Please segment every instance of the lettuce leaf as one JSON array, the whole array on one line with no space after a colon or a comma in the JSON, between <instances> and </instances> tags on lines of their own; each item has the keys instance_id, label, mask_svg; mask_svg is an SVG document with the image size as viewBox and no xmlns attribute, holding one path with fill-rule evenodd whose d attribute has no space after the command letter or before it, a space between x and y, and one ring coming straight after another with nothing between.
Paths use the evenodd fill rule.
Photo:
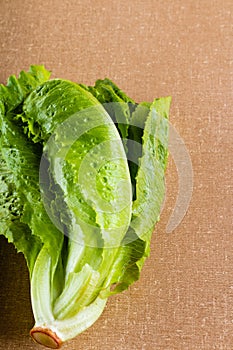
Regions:
<instances>
[{"instance_id":1,"label":"lettuce leaf","mask_svg":"<svg viewBox=\"0 0 233 350\"><path fill-rule=\"evenodd\" d=\"M54 227L51 223L45 211L42 203L40 199L39 176L39 170L40 158L42 154L42 147L33 143L25 136L21 125L15 122L14 117L21 108L21 104L28 94L38 85L44 82L49 76L49 72L45 70L43 66L32 66L29 73L21 72L18 81L14 76L10 77L6 86L0 85L0 124L1 128L0 141L1 172L0 185L2 194L1 199L0 213L1 217L1 234L4 234L10 242L14 243L17 249L24 254L28 264L30 273L32 272L36 257L40 250L43 243L50 247L51 253L57 250L61 245L63 236L58 232L53 233Z\"/></svg>"}]
</instances>

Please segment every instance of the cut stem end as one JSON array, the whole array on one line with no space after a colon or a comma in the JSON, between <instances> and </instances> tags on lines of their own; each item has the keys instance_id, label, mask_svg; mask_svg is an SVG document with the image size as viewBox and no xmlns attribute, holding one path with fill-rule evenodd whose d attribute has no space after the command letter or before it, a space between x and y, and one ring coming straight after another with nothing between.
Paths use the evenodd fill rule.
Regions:
<instances>
[{"instance_id":1,"label":"cut stem end","mask_svg":"<svg viewBox=\"0 0 233 350\"><path fill-rule=\"evenodd\" d=\"M62 344L62 340L56 335L56 333L51 330L47 328L38 327L34 327L30 332L30 334L34 341L39 344L47 347L53 349L58 349L60 348Z\"/></svg>"}]
</instances>

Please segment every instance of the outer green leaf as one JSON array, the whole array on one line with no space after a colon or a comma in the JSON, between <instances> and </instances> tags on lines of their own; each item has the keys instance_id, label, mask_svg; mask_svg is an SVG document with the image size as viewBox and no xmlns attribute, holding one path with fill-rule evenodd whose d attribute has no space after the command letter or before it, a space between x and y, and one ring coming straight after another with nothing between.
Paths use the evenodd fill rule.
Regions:
<instances>
[{"instance_id":1,"label":"outer green leaf","mask_svg":"<svg viewBox=\"0 0 233 350\"><path fill-rule=\"evenodd\" d=\"M86 87L98 100L104 107L116 125L120 134L122 139L126 139L128 135L128 130L130 122L131 110L135 108L135 102L130 98L114 83L110 79L106 78L103 80L97 80L94 87L90 86Z\"/></svg>"},{"instance_id":2,"label":"outer green leaf","mask_svg":"<svg viewBox=\"0 0 233 350\"><path fill-rule=\"evenodd\" d=\"M50 227L45 223L46 230L41 232L41 226L39 229L40 218L43 213L43 207L40 201L40 194L38 180L38 173L41 150L39 145L34 145L24 136L22 127L13 121L15 113L20 110L20 105L28 93L36 86L48 78L50 74L41 66L32 66L29 73L21 72L18 80L13 76L9 78L7 86L0 85L0 143L1 151L0 155L1 159L0 189L2 193L0 209L1 221L0 220L1 231L16 247L18 251L23 252L28 263L29 269L31 274L36 257L41 247L41 236L46 236L46 232ZM43 219L46 223L46 215ZM31 233L31 228L33 231L33 236Z\"/></svg>"},{"instance_id":3,"label":"outer green leaf","mask_svg":"<svg viewBox=\"0 0 233 350\"><path fill-rule=\"evenodd\" d=\"M129 225L131 214L131 185L126 156L120 137L113 122L105 110L91 94L76 84L62 80L54 80L41 85L26 99L23 106L24 114L20 115L24 123L28 124L29 135L36 142L50 138L44 149L49 177L49 186L45 187L43 191L48 202L47 207L50 211L50 218L55 214L62 213L58 220L56 215L54 222L56 225L60 220L60 228L63 224L69 237L65 274L65 289L54 305L54 313L57 318L72 317L84 307L96 299L108 274L108 266L113 263L116 251ZM41 306L40 297L37 297L38 303L33 301L35 313L40 309L39 314L47 324L50 320L49 315ZM89 266L90 277L80 283L70 283L75 277L81 280L83 266ZM77 300L79 307L71 310L66 305L65 295L72 295L71 300ZM33 295L40 295L40 286L36 285L40 279L34 279ZM47 294L52 294L51 289L47 289ZM67 105L68 96L70 101Z\"/></svg>"},{"instance_id":4,"label":"outer green leaf","mask_svg":"<svg viewBox=\"0 0 233 350\"><path fill-rule=\"evenodd\" d=\"M39 85L44 82L48 80L50 76L50 72L46 70L43 66L32 65L28 72L21 71L18 78L13 75L9 77L8 81L6 86L0 84L0 98L5 107L6 112L13 110L19 105L20 105L28 94Z\"/></svg>"},{"instance_id":5,"label":"outer green leaf","mask_svg":"<svg viewBox=\"0 0 233 350\"><path fill-rule=\"evenodd\" d=\"M142 139L142 156L139 160L139 169L136 178L136 199L133 203L133 212L130 227L124 239L113 264L109 275L107 284L112 283L115 288L110 292L113 294L120 292L128 287L132 283L138 279L144 262L149 253L150 239L156 222L158 221L165 190L164 181L164 176L168 152L168 112L171 99L168 97L161 100L157 99L151 104L149 114L146 120L144 129ZM145 114L143 110L142 116L145 121ZM108 293L103 291L103 295L108 295ZM137 132L137 141L140 134Z\"/></svg>"}]
</instances>

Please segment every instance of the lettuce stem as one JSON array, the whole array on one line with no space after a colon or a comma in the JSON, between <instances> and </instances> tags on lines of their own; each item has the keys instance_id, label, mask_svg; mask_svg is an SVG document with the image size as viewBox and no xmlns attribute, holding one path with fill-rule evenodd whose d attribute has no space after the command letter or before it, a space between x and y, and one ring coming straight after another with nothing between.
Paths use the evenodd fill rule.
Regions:
<instances>
[{"instance_id":1,"label":"lettuce stem","mask_svg":"<svg viewBox=\"0 0 233 350\"><path fill-rule=\"evenodd\" d=\"M60 348L62 344L62 340L57 336L57 334L50 329L46 328L38 327L34 327L30 332L30 334L34 341L39 344L47 347L53 349L58 349Z\"/></svg>"}]
</instances>

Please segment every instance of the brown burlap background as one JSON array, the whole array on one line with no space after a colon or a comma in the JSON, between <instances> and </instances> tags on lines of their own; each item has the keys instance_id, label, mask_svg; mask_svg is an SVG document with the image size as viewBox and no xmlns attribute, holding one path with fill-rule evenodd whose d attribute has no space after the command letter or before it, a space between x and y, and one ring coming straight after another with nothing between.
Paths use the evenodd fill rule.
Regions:
<instances>
[{"instance_id":1,"label":"brown burlap background","mask_svg":"<svg viewBox=\"0 0 233 350\"><path fill-rule=\"evenodd\" d=\"M183 138L192 158L194 177L194 189L189 209L181 224L170 234L166 233L166 226L175 204L178 186L178 178L174 162L170 159L167 175L167 193L165 206L151 243L151 255L144 267L140 280L124 293L111 298L101 318L87 331L65 345L64 349L95 350L233 350L233 236L232 221L233 117L232 107L233 99L233 4L232 0L143 1L67 0L30 1L22 0L0 0L0 82L4 83L9 75L29 68L29 64L43 64L53 72L52 76L65 78L93 85L95 80L106 76L112 79L135 100L140 101L166 95L172 95L171 121ZM27 270L23 256L16 254L14 248L1 237L0 242L0 349L40 349L30 339L28 332L33 323L29 295L29 284Z\"/></svg>"}]
</instances>

